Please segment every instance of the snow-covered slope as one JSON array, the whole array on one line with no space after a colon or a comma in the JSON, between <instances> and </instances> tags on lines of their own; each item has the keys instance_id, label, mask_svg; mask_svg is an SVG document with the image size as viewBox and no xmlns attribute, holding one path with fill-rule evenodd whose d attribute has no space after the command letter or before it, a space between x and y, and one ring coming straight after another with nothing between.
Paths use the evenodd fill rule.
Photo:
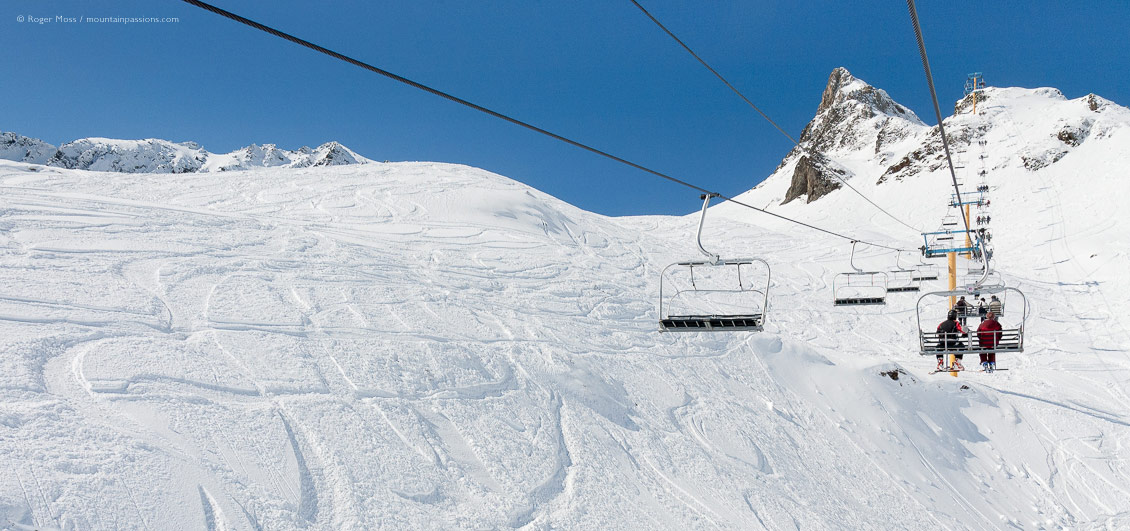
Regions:
<instances>
[{"instance_id":1,"label":"snow-covered slope","mask_svg":"<svg viewBox=\"0 0 1130 531\"><path fill-rule=\"evenodd\" d=\"M1124 272L1130 224L1100 200L1128 191L1119 166L1129 152L1123 109L1107 101L1101 112L1043 91L997 89L974 116L954 117L954 129L984 130L986 160L974 140L964 156L992 169L995 242L1003 279L1026 290L1035 310L1026 353L1000 357L1004 373L929 376L933 361L916 355L913 295L892 296L886 308L834 308L828 286L834 274L847 268L844 242L725 205L712 209L703 243L725 255L765 256L774 267L770 318L764 334L657 334L658 271L670 262L695 257L696 216L611 218L588 213L498 175L460 165L399 163L179 175L103 173L0 161L0 464L0 522L11 528L287 529L292 528L848 529L1121 528L1130 525L1130 342ZM916 237L842 188L814 202L780 204L789 177L780 173L742 198L852 233L910 245ZM876 184L886 165L855 153L853 183L912 224L936 223L948 197L942 170L924 169ZM1043 168L1026 169L1020 155L1047 153L1064 126L1093 117L1083 141ZM893 267L892 255L863 249L861 262ZM265 146L248 160L272 161Z\"/></svg>"},{"instance_id":2,"label":"snow-covered slope","mask_svg":"<svg viewBox=\"0 0 1130 531\"><path fill-rule=\"evenodd\" d=\"M160 139L124 140L101 138L87 138L65 143L57 148L41 141L13 133L0 133L0 159L42 164L71 169L132 173L186 173L245 170L268 167L281 167L296 168L366 163L370 161L337 142L329 142L315 148L303 147L294 151L281 149L272 144L260 146L254 144L227 154L212 154L193 142L176 143Z\"/></svg>"}]
</instances>

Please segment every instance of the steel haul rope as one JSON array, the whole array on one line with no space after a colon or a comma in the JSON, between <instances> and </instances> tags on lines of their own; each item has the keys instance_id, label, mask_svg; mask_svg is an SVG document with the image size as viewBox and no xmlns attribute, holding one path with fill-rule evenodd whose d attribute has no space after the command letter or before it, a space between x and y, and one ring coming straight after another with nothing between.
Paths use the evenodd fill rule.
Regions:
<instances>
[{"instance_id":1,"label":"steel haul rope","mask_svg":"<svg viewBox=\"0 0 1130 531\"><path fill-rule=\"evenodd\" d=\"M871 242L848 236L766 210L734 199L619 157L498 112L382 69L254 21L199 0L182 0L189 4L318 52L462 105L596 154L705 194L713 194L723 200L836 237L894 251L907 251L907 250Z\"/></svg>"}]
</instances>

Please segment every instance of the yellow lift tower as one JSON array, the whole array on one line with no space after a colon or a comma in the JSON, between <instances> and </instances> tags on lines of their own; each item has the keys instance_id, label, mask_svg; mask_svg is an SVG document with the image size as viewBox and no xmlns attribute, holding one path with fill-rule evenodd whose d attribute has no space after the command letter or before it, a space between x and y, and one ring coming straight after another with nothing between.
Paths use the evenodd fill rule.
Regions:
<instances>
[{"instance_id":1,"label":"yellow lift tower","mask_svg":"<svg viewBox=\"0 0 1130 531\"><path fill-rule=\"evenodd\" d=\"M976 115L977 94L985 88L982 72L967 73L967 79L965 85L964 94L967 96L973 93L973 107L972 112Z\"/></svg>"}]
</instances>

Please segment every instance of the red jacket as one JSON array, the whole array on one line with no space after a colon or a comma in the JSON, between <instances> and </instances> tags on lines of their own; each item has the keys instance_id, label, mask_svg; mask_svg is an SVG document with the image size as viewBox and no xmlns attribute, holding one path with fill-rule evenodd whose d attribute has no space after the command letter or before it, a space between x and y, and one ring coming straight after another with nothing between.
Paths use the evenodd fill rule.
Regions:
<instances>
[{"instance_id":1,"label":"red jacket","mask_svg":"<svg viewBox=\"0 0 1130 531\"><path fill-rule=\"evenodd\" d=\"M994 319L990 319L981 323L977 331L978 335L979 344L981 348L995 348L1000 340L1002 327L998 321Z\"/></svg>"}]
</instances>

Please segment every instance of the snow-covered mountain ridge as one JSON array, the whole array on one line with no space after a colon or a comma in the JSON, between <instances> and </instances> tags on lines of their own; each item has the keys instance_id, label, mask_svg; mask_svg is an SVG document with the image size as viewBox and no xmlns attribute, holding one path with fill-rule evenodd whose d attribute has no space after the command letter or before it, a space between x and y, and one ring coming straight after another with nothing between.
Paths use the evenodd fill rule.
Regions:
<instances>
[{"instance_id":1,"label":"snow-covered mountain ridge","mask_svg":"<svg viewBox=\"0 0 1130 531\"><path fill-rule=\"evenodd\" d=\"M896 102L885 92L855 77L842 67L833 71L824 90L815 116L799 137L800 145L787 155L772 176L758 187L779 189L783 180L789 184L776 202L787 203L801 196L812 202L841 187L841 182L833 173L859 187L857 176L882 183L890 179L900 180L927 171L937 171L944 163L944 153L937 127L926 126L913 112ZM1025 89L989 87L977 93L979 113L973 116L973 94L955 103L955 115L946 119L946 129L951 151L965 152L972 144L993 135L993 128L1014 127L1011 123L991 119L1003 109L1017 109L1009 112L1026 112L1038 108L1045 115L1039 124L1026 124L1025 134L1040 138L1039 147L1027 146L1024 153L1001 153L999 158L1011 160L1015 154L1027 169L1034 170L1053 163L1091 136L1093 131L1098 139L1128 125L1130 110L1094 94L1068 101L1059 90L1052 88Z\"/></svg>"},{"instance_id":2,"label":"snow-covered mountain ridge","mask_svg":"<svg viewBox=\"0 0 1130 531\"><path fill-rule=\"evenodd\" d=\"M849 270L845 241L726 204L710 210L702 244L726 256L764 256L773 268L767 328L764 333L658 334L659 271L668 264L696 257L697 215L610 218L579 209L499 175L464 166L435 163L391 163L188 174L99 172L0 160L0 464L0 529L1121 529L1130 525L1130 343L1126 278L1130 222L1107 197L1130 193L1123 169L1130 147L1124 128L1097 118L1083 141L1050 164L1031 170L1018 157L1066 144L1049 131L1088 115L1048 95L1022 89L990 100L969 125L988 132L963 156L970 176L987 167L1002 280L1025 291L1033 307L1025 353L1000 356L1001 372L930 375L934 359L916 354L915 294L891 294L886 307L833 308L829 286L837 272ZM789 183L783 173L747 195L772 209L848 233L901 245L918 237L842 188L813 203L779 204ZM929 168L878 184L875 152L836 150L864 192L911 224L936 223L946 208L948 172ZM894 254L864 247L855 263L869 269L894 268Z\"/></svg>"},{"instance_id":3,"label":"snow-covered mountain ridge","mask_svg":"<svg viewBox=\"0 0 1130 531\"><path fill-rule=\"evenodd\" d=\"M328 142L315 148L303 147L293 151L281 149L273 144L260 146L254 144L226 154L209 153L194 142L176 143L161 139L123 140L100 138L87 138L65 143L57 148L51 144L10 132L0 132L0 159L40 164L64 168L131 173L180 173L234 171L270 167L286 167L295 168L365 163L370 161L337 142Z\"/></svg>"}]
</instances>

